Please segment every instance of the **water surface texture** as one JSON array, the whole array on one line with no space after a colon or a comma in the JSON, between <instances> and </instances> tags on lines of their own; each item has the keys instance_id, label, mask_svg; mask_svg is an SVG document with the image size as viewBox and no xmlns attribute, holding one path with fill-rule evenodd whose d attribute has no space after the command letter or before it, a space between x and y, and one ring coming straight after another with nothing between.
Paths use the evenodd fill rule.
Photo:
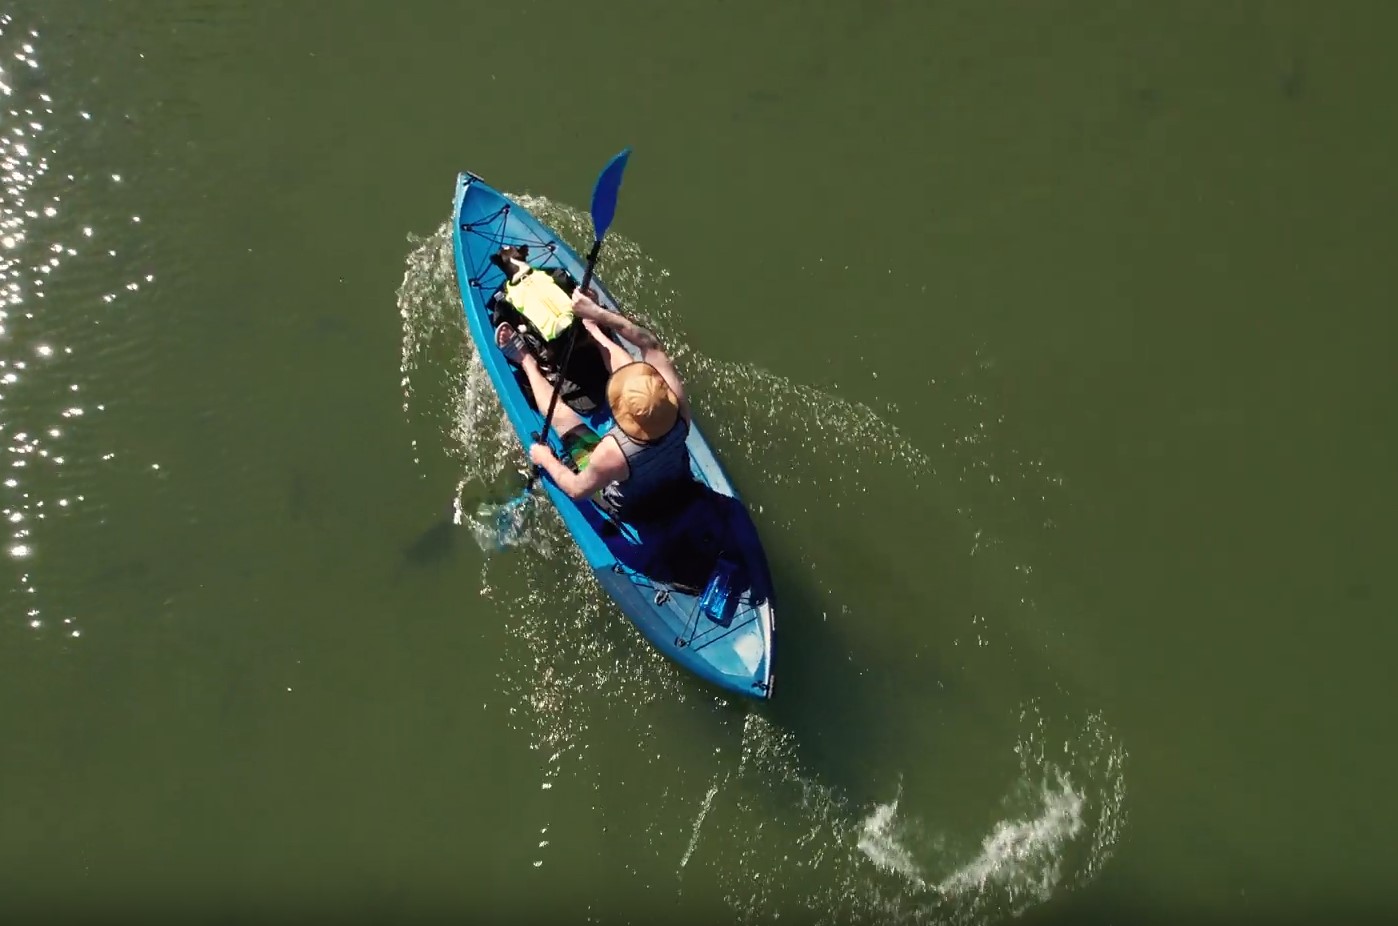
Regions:
<instances>
[{"instance_id":1,"label":"water surface texture","mask_svg":"<svg viewBox=\"0 0 1398 926\"><path fill-rule=\"evenodd\" d=\"M1398 383L1392 358L1398 233L1396 7L1379 3L635 2L72 2L0 4L0 922L232 921L1001 924L1351 921L1394 915L1392 745ZM550 508L526 508L509 549L484 544L472 513L514 491L523 460L462 321L448 230L456 172L474 170L585 249L595 172L625 144L635 149L599 271L620 300L671 345L703 426L754 513L781 593L775 700L754 706L705 687L653 652L602 594Z\"/></svg>"}]
</instances>

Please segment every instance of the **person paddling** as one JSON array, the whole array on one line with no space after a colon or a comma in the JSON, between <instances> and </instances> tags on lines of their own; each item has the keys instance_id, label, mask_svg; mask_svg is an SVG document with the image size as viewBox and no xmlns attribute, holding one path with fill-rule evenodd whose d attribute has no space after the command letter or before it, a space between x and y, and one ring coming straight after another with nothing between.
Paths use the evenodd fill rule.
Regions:
<instances>
[{"instance_id":1,"label":"person paddling","mask_svg":"<svg viewBox=\"0 0 1398 926\"><path fill-rule=\"evenodd\" d=\"M555 409L553 425L578 472L562 464L547 445L536 442L529 447L529 458L572 499L580 499L601 491L598 503L622 520L661 506L668 496L680 496L693 482L686 442L692 413L678 372L653 333L619 313L605 310L580 290L573 293L572 308L600 349L608 371L607 398L616 426L600 437L571 409L561 402ZM496 342L507 358L524 370L537 407L546 408L553 389L517 333L504 323L496 329ZM641 360L636 360L601 329L609 328L641 351Z\"/></svg>"}]
</instances>

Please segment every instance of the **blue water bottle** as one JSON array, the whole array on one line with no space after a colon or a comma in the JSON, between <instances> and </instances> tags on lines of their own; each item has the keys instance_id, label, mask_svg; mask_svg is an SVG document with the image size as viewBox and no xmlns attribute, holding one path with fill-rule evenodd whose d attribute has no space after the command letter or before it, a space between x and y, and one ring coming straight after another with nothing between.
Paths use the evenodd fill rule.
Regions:
<instances>
[{"instance_id":1,"label":"blue water bottle","mask_svg":"<svg viewBox=\"0 0 1398 926\"><path fill-rule=\"evenodd\" d=\"M734 609L729 607L732 596L735 565L728 560L720 559L716 565L715 571L703 591L699 601L700 610L714 622L725 627L731 623Z\"/></svg>"}]
</instances>

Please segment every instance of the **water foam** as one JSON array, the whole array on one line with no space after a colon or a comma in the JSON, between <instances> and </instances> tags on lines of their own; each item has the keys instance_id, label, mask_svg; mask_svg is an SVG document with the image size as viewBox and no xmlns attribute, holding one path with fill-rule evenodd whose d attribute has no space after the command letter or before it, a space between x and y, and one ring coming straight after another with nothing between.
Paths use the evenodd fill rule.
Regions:
<instances>
[{"instance_id":1,"label":"water foam","mask_svg":"<svg viewBox=\"0 0 1398 926\"><path fill-rule=\"evenodd\" d=\"M1057 758L1049 758L1046 743L1068 719L1052 725L1032 702L1021 709L1020 720L1025 729L1015 747L1019 768L1004 806L1006 816L994 823L970 859L946 850L943 838L933 855L954 865L929 884L910 847L910 824L898 816L898 798L875 807L862 821L858 847L876 868L898 875L936 900L928 901L953 923L976 923L995 916L1016 915L1050 898L1065 882L1065 871L1086 830L1091 835L1071 883L1076 887L1088 883L1110 856L1125 822L1125 749L1114 739L1098 714L1092 714L1063 741Z\"/></svg>"},{"instance_id":2,"label":"water foam","mask_svg":"<svg viewBox=\"0 0 1398 926\"><path fill-rule=\"evenodd\" d=\"M899 821L897 816L898 802L897 797L888 803L876 805L874 809L862 822L857 846L878 869L900 875L919 888L926 886L923 876L909 849L905 847L899 832Z\"/></svg>"},{"instance_id":3,"label":"water foam","mask_svg":"<svg viewBox=\"0 0 1398 926\"><path fill-rule=\"evenodd\" d=\"M983 893L993 884L1006 889L1012 902L1025 891L1035 900L1047 900L1060 881L1063 846L1083 829L1084 796L1073 789L1067 778L1060 774L1054 783L1044 783L1040 797L1042 805L1039 815L1023 819L1009 819L998 822L982 844L980 854L937 884L937 890L944 895L960 895L968 892Z\"/></svg>"},{"instance_id":4,"label":"water foam","mask_svg":"<svg viewBox=\"0 0 1398 926\"><path fill-rule=\"evenodd\" d=\"M700 806L698 813L693 822L692 834L688 845L678 864L681 869L687 865L698 844L701 828L706 817L720 788L720 782L716 780L706 792Z\"/></svg>"}]
</instances>

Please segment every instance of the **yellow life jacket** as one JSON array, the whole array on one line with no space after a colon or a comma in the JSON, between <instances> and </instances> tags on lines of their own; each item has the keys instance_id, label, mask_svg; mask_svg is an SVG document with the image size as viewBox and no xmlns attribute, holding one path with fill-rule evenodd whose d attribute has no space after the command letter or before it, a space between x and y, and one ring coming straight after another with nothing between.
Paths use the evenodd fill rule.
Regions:
<instances>
[{"instance_id":1,"label":"yellow life jacket","mask_svg":"<svg viewBox=\"0 0 1398 926\"><path fill-rule=\"evenodd\" d=\"M567 330L574 320L570 298L547 272L532 269L523 278L504 287L504 295L540 333L546 341L551 341Z\"/></svg>"}]
</instances>

